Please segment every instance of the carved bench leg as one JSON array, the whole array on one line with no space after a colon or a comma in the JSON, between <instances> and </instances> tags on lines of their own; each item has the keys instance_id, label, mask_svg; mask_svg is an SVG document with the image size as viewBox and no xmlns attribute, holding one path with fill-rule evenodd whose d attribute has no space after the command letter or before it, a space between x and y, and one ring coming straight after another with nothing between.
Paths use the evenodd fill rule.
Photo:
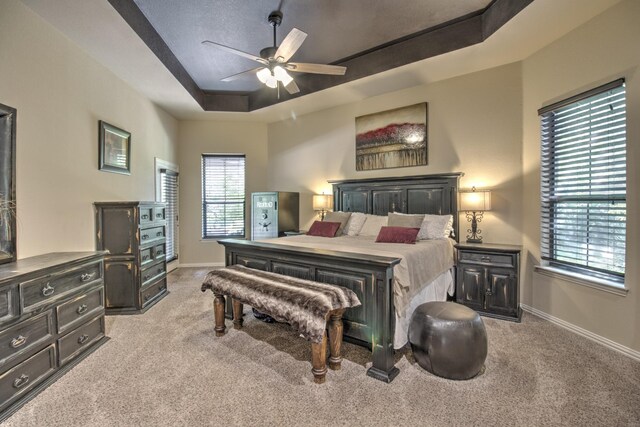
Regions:
<instances>
[{"instance_id":1,"label":"carved bench leg","mask_svg":"<svg viewBox=\"0 0 640 427\"><path fill-rule=\"evenodd\" d=\"M318 384L324 383L327 370L326 363L326 354L327 338L326 333L323 335L323 339L321 343L311 343L312 359L312 372L314 376L314 382Z\"/></svg>"},{"instance_id":2,"label":"carved bench leg","mask_svg":"<svg viewBox=\"0 0 640 427\"><path fill-rule=\"evenodd\" d=\"M224 335L226 327L225 326L225 297L221 294L214 294L214 299L213 303L215 322L215 328L214 328L216 336L219 337Z\"/></svg>"},{"instance_id":3,"label":"carved bench leg","mask_svg":"<svg viewBox=\"0 0 640 427\"><path fill-rule=\"evenodd\" d=\"M341 348L343 336L343 328L342 315L345 310L343 308L338 310L332 311L328 314L329 320L329 328L328 326L330 354L329 363L329 368L333 370L340 370L342 358L341 355Z\"/></svg>"},{"instance_id":4,"label":"carved bench leg","mask_svg":"<svg viewBox=\"0 0 640 427\"><path fill-rule=\"evenodd\" d=\"M234 299L232 299L233 315L233 319L234 329L238 329L236 330L242 329L243 321L243 303L238 301Z\"/></svg>"}]
</instances>

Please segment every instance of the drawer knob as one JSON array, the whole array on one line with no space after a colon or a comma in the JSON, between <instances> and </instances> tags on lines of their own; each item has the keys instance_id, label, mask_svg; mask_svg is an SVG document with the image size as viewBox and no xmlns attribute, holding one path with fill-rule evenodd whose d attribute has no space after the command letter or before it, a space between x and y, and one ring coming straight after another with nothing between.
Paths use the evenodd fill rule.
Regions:
<instances>
[{"instance_id":1,"label":"drawer knob","mask_svg":"<svg viewBox=\"0 0 640 427\"><path fill-rule=\"evenodd\" d=\"M143 257L143 261L145 261L149 259L150 258L149 255L144 255Z\"/></svg>"},{"instance_id":2,"label":"drawer knob","mask_svg":"<svg viewBox=\"0 0 640 427\"><path fill-rule=\"evenodd\" d=\"M149 275L145 275L144 277L143 275L143 280L145 281L149 279L150 277Z\"/></svg>"},{"instance_id":3,"label":"drawer knob","mask_svg":"<svg viewBox=\"0 0 640 427\"><path fill-rule=\"evenodd\" d=\"M96 273L85 273L81 275L80 279L82 282L86 282L92 280L95 274Z\"/></svg>"},{"instance_id":4,"label":"drawer knob","mask_svg":"<svg viewBox=\"0 0 640 427\"><path fill-rule=\"evenodd\" d=\"M159 251L155 254L159 256L161 255L164 255L164 252L160 251Z\"/></svg>"},{"instance_id":5,"label":"drawer knob","mask_svg":"<svg viewBox=\"0 0 640 427\"><path fill-rule=\"evenodd\" d=\"M16 349L24 345L27 341L27 337L20 335L19 336L12 339L10 344L12 348Z\"/></svg>"},{"instance_id":6,"label":"drawer knob","mask_svg":"<svg viewBox=\"0 0 640 427\"><path fill-rule=\"evenodd\" d=\"M141 219L145 219L143 220L149 219L149 215L145 214L144 213L141 217Z\"/></svg>"},{"instance_id":7,"label":"drawer knob","mask_svg":"<svg viewBox=\"0 0 640 427\"><path fill-rule=\"evenodd\" d=\"M86 312L87 308L88 308L86 304L83 304L79 306L76 311L78 313L76 314L81 314L85 312Z\"/></svg>"},{"instance_id":8,"label":"drawer knob","mask_svg":"<svg viewBox=\"0 0 640 427\"><path fill-rule=\"evenodd\" d=\"M144 300L147 301L151 298L151 295L145 295Z\"/></svg>"},{"instance_id":9,"label":"drawer knob","mask_svg":"<svg viewBox=\"0 0 640 427\"><path fill-rule=\"evenodd\" d=\"M156 235L158 237L162 236L163 234L161 231L159 232L157 232Z\"/></svg>"},{"instance_id":10,"label":"drawer knob","mask_svg":"<svg viewBox=\"0 0 640 427\"><path fill-rule=\"evenodd\" d=\"M491 261L491 257L489 256L481 256L481 260L484 261Z\"/></svg>"},{"instance_id":11,"label":"drawer knob","mask_svg":"<svg viewBox=\"0 0 640 427\"><path fill-rule=\"evenodd\" d=\"M22 387L28 383L29 381L29 376L25 374L22 374L20 377L16 378L13 382L13 387L18 389Z\"/></svg>"},{"instance_id":12,"label":"drawer knob","mask_svg":"<svg viewBox=\"0 0 640 427\"><path fill-rule=\"evenodd\" d=\"M146 240L150 237L146 234L145 234L141 236L142 241L143 240Z\"/></svg>"},{"instance_id":13,"label":"drawer knob","mask_svg":"<svg viewBox=\"0 0 640 427\"><path fill-rule=\"evenodd\" d=\"M163 216L163 214L161 213L157 213L156 216L158 218L162 218Z\"/></svg>"},{"instance_id":14,"label":"drawer knob","mask_svg":"<svg viewBox=\"0 0 640 427\"><path fill-rule=\"evenodd\" d=\"M51 295L55 292L55 288L51 287L49 282L43 287L42 291L42 295L46 297L50 296Z\"/></svg>"},{"instance_id":15,"label":"drawer knob","mask_svg":"<svg viewBox=\"0 0 640 427\"><path fill-rule=\"evenodd\" d=\"M78 344L82 345L88 340L89 336L86 334L82 334L84 335L79 336L77 341L78 343Z\"/></svg>"}]
</instances>

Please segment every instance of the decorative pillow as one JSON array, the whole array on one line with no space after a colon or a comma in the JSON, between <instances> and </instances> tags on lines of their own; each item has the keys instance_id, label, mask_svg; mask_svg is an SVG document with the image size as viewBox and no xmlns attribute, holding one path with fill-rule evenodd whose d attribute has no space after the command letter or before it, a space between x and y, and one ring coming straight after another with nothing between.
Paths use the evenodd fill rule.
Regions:
<instances>
[{"instance_id":1,"label":"decorative pillow","mask_svg":"<svg viewBox=\"0 0 640 427\"><path fill-rule=\"evenodd\" d=\"M424 218L418 234L418 240L435 239L441 239L450 237L450 236L453 231L453 219L452 215L432 215L426 214Z\"/></svg>"},{"instance_id":2,"label":"decorative pillow","mask_svg":"<svg viewBox=\"0 0 640 427\"><path fill-rule=\"evenodd\" d=\"M419 228L421 227L425 215L404 214L400 213L388 213L388 226L400 227Z\"/></svg>"},{"instance_id":3,"label":"decorative pillow","mask_svg":"<svg viewBox=\"0 0 640 427\"><path fill-rule=\"evenodd\" d=\"M342 235L345 227L352 213L350 212L336 212L330 211L326 213L323 222L338 222L341 224L336 235L338 236Z\"/></svg>"},{"instance_id":4,"label":"decorative pillow","mask_svg":"<svg viewBox=\"0 0 640 427\"><path fill-rule=\"evenodd\" d=\"M383 226L380 231L376 239L376 242L391 243L396 243L415 244L418 233L420 229L418 228L401 227L387 226Z\"/></svg>"},{"instance_id":5,"label":"decorative pillow","mask_svg":"<svg viewBox=\"0 0 640 427\"><path fill-rule=\"evenodd\" d=\"M374 237L378 235L382 227L387 225L387 216L381 216L366 214L366 220L359 234L361 236L370 236Z\"/></svg>"},{"instance_id":6,"label":"decorative pillow","mask_svg":"<svg viewBox=\"0 0 640 427\"><path fill-rule=\"evenodd\" d=\"M314 221L314 222L307 233L307 235L323 237L334 237L339 229L340 225L340 222Z\"/></svg>"},{"instance_id":7,"label":"decorative pillow","mask_svg":"<svg viewBox=\"0 0 640 427\"><path fill-rule=\"evenodd\" d=\"M363 213L353 212L350 217L346 225L344 230L344 234L351 236L358 236L366 220L366 215Z\"/></svg>"}]
</instances>

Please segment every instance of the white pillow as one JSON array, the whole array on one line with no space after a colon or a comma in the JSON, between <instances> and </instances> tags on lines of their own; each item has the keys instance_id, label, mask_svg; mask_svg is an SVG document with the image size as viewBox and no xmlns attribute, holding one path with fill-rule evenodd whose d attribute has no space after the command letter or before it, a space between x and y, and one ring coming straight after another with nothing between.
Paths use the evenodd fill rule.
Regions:
<instances>
[{"instance_id":1,"label":"white pillow","mask_svg":"<svg viewBox=\"0 0 640 427\"><path fill-rule=\"evenodd\" d=\"M387 216L381 216L366 214L366 220L362 228L359 233L360 236L370 236L377 237L382 227L387 225Z\"/></svg>"},{"instance_id":2,"label":"white pillow","mask_svg":"<svg viewBox=\"0 0 640 427\"><path fill-rule=\"evenodd\" d=\"M417 237L417 240L435 239L449 238L453 230L453 215L432 215L426 214Z\"/></svg>"},{"instance_id":3,"label":"white pillow","mask_svg":"<svg viewBox=\"0 0 640 427\"><path fill-rule=\"evenodd\" d=\"M350 217L346 225L344 230L344 234L350 236L358 236L366 220L366 216L364 213L354 212Z\"/></svg>"}]
</instances>

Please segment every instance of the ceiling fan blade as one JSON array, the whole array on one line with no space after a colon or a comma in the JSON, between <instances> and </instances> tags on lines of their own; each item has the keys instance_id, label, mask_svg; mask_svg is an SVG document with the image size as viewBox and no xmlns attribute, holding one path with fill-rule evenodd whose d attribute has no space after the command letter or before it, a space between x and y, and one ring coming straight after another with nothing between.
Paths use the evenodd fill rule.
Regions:
<instances>
[{"instance_id":1,"label":"ceiling fan blade","mask_svg":"<svg viewBox=\"0 0 640 427\"><path fill-rule=\"evenodd\" d=\"M281 57L283 62L287 62L296 52L300 47L304 41L307 36L306 33L296 28L293 28L284 39L281 44L278 48L276 52L274 57L277 58Z\"/></svg>"},{"instance_id":2,"label":"ceiling fan blade","mask_svg":"<svg viewBox=\"0 0 640 427\"><path fill-rule=\"evenodd\" d=\"M268 61L260 57L238 50L209 40L205 40L201 44L213 46L225 51L256 61L266 65L268 65Z\"/></svg>"},{"instance_id":3,"label":"ceiling fan blade","mask_svg":"<svg viewBox=\"0 0 640 427\"><path fill-rule=\"evenodd\" d=\"M300 63L290 62L284 67L290 71L297 72L318 74L339 75L344 75L347 68L343 66L330 65L320 64L304 63Z\"/></svg>"},{"instance_id":4,"label":"ceiling fan blade","mask_svg":"<svg viewBox=\"0 0 640 427\"><path fill-rule=\"evenodd\" d=\"M289 84L285 86L285 88L289 94L294 94L300 92L300 90L296 83L292 80Z\"/></svg>"},{"instance_id":5,"label":"ceiling fan blade","mask_svg":"<svg viewBox=\"0 0 640 427\"><path fill-rule=\"evenodd\" d=\"M220 80L224 82L229 82L248 75L252 75L255 76L256 72L264 68L265 67L258 67L256 68L255 68L238 73L228 76L222 79Z\"/></svg>"}]
</instances>

